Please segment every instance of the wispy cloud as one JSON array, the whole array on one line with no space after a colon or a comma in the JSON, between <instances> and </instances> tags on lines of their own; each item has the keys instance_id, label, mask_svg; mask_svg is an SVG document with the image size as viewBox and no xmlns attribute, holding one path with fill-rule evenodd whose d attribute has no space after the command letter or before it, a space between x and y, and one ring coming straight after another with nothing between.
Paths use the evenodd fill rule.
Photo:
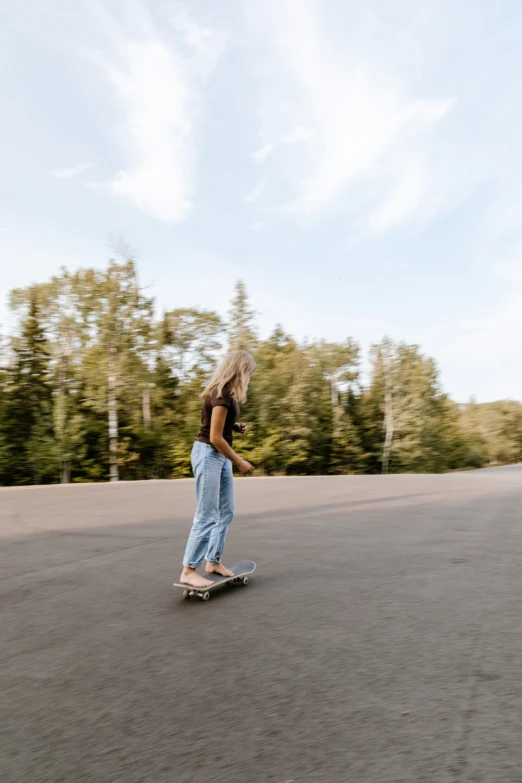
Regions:
<instances>
[{"instance_id":1,"label":"wispy cloud","mask_svg":"<svg viewBox=\"0 0 522 783\"><path fill-rule=\"evenodd\" d=\"M272 141L264 143L258 148L252 152L252 158L256 161L261 161L265 159L271 155L275 148L275 144Z\"/></svg>"},{"instance_id":2,"label":"wispy cloud","mask_svg":"<svg viewBox=\"0 0 522 783\"><path fill-rule=\"evenodd\" d=\"M424 161L413 161L404 172L400 179L381 205L369 218L368 223L376 232L384 232L399 224L404 222L414 215L421 204L430 184L429 179L429 170Z\"/></svg>"},{"instance_id":3,"label":"wispy cloud","mask_svg":"<svg viewBox=\"0 0 522 783\"><path fill-rule=\"evenodd\" d=\"M262 23L257 17L256 23L276 48L278 84L266 82L264 99L273 107L261 116L266 117L262 133L269 138L280 138L276 165L284 170L284 178L292 183L294 193L284 203L284 211L308 214L322 212L338 202L356 188L359 205L368 214L368 225L374 230L383 231L412 218L422 205L432 184L428 150L430 134L455 105L453 97L425 98L412 96L395 68L388 68L385 62L380 62L378 49L370 47L371 51L343 49L335 45L335 39L325 31L313 0L275 0L267 4L268 13ZM267 145L253 154L256 161L267 159L274 148L273 143L269 151ZM284 153L284 144L293 146L299 142L306 142L299 158L293 148ZM293 127L286 131L280 129L291 119ZM279 114L273 111L276 102L281 108ZM288 167L284 169L285 154Z\"/></svg>"},{"instance_id":4,"label":"wispy cloud","mask_svg":"<svg viewBox=\"0 0 522 783\"><path fill-rule=\"evenodd\" d=\"M316 136L314 131L301 125L297 125L288 133L283 136L282 143L287 144L297 144L309 141Z\"/></svg>"},{"instance_id":5,"label":"wispy cloud","mask_svg":"<svg viewBox=\"0 0 522 783\"><path fill-rule=\"evenodd\" d=\"M186 219L192 206L194 170L196 155L194 140L195 116L204 80L215 64L223 49L224 39L222 35L199 23L185 13L177 14L161 30L144 7L139 6L123 24L116 24L111 18L109 23L114 51L104 51L99 60L114 90L121 119L115 135L127 160L126 166L112 178L108 186L114 194L126 199L147 214L162 221L176 223Z\"/></svg>"},{"instance_id":6,"label":"wispy cloud","mask_svg":"<svg viewBox=\"0 0 522 783\"><path fill-rule=\"evenodd\" d=\"M93 167L93 163L87 163L55 170L51 172L51 176L57 179L71 179L88 170Z\"/></svg>"},{"instance_id":7,"label":"wispy cloud","mask_svg":"<svg viewBox=\"0 0 522 783\"><path fill-rule=\"evenodd\" d=\"M252 203L258 199L261 195L266 185L266 180L262 180L251 192L244 197L244 201L247 203Z\"/></svg>"}]
</instances>

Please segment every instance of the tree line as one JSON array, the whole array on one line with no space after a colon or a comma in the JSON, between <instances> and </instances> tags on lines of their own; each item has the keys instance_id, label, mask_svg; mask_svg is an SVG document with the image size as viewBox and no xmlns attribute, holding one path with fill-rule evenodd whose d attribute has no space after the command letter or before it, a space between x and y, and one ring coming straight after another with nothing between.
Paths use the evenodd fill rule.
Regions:
<instances>
[{"instance_id":1,"label":"tree line","mask_svg":"<svg viewBox=\"0 0 522 783\"><path fill-rule=\"evenodd\" d=\"M361 349L351 337L341 342L298 342L279 325L267 339L260 339L244 283L237 282L227 319L215 312L195 307L169 310L157 316L153 301L140 286L135 260L110 261L105 269L63 270L47 282L12 291L9 302L17 325L3 338L0 371L0 485L190 477L190 451L199 426L201 406L200 394L216 361L229 348L246 348L253 353L258 364L241 417L250 427L241 444L241 454L266 475L349 474L392 472L440 472L522 461L522 404L515 401L458 405L442 390L437 365L416 346L385 339L370 349L370 378L363 384L360 367Z\"/></svg>"}]
</instances>

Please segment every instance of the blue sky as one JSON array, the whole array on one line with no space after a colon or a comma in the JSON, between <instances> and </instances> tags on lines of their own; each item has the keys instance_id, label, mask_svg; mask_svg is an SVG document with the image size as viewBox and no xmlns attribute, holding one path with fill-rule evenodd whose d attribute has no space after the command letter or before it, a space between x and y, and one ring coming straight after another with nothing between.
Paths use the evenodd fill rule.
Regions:
<instances>
[{"instance_id":1,"label":"blue sky","mask_svg":"<svg viewBox=\"0 0 522 783\"><path fill-rule=\"evenodd\" d=\"M21 0L0 10L0 88L2 115L0 130L0 323L11 323L6 304L9 289L47 278L62 266L104 265L113 239L122 237L139 258L141 280L157 298L158 308L197 305L226 311L236 279L245 279L264 337L279 322L298 338L356 339L364 348L384 335L418 344L438 361L445 387L457 400L522 398L522 97L522 6L512 0L447 2L443 0L322 0L198 0L193 2L88 0L81 2Z\"/></svg>"}]
</instances>

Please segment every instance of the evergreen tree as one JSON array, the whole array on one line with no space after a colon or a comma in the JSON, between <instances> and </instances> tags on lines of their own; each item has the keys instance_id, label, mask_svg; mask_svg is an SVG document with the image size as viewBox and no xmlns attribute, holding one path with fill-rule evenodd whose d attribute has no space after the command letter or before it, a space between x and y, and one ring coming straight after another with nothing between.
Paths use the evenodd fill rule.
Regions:
<instances>
[{"instance_id":1,"label":"evergreen tree","mask_svg":"<svg viewBox=\"0 0 522 783\"><path fill-rule=\"evenodd\" d=\"M350 409L347 400L342 400L333 410L333 420L332 441L329 470L333 474L350 474L364 472L365 465L364 454L358 429L350 413Z\"/></svg>"},{"instance_id":2,"label":"evergreen tree","mask_svg":"<svg viewBox=\"0 0 522 783\"><path fill-rule=\"evenodd\" d=\"M4 377L4 396L2 422L3 460L4 483L17 485L45 483L56 479L56 454L53 429L52 391L49 381L49 357L45 335L39 320L39 311L36 292L32 291L21 327L20 335L12 340L13 364Z\"/></svg>"},{"instance_id":3,"label":"evergreen tree","mask_svg":"<svg viewBox=\"0 0 522 783\"><path fill-rule=\"evenodd\" d=\"M229 350L235 350L242 349L252 351L255 349L257 342L257 334L254 322L255 312L250 306L248 296L244 282L238 279L235 288L234 298L231 303L228 320L228 326Z\"/></svg>"}]
</instances>

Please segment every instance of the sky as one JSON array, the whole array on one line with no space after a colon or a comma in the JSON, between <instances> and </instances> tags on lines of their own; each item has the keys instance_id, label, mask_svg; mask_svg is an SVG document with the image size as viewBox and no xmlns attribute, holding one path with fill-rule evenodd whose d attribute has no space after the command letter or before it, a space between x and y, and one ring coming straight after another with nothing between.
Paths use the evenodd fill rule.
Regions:
<instances>
[{"instance_id":1,"label":"sky","mask_svg":"<svg viewBox=\"0 0 522 783\"><path fill-rule=\"evenodd\" d=\"M21 0L0 6L0 321L5 332L13 323L6 303L10 289L47 279L61 267L104 266L115 244L124 242L138 259L141 282L156 299L158 310L197 305L226 313L236 280L244 279L264 337L279 323L296 338L355 339L365 350L384 336L417 344L438 362L444 387L457 401L522 398L522 5L514 0L365 0L186 0L119 0Z\"/></svg>"}]
</instances>

